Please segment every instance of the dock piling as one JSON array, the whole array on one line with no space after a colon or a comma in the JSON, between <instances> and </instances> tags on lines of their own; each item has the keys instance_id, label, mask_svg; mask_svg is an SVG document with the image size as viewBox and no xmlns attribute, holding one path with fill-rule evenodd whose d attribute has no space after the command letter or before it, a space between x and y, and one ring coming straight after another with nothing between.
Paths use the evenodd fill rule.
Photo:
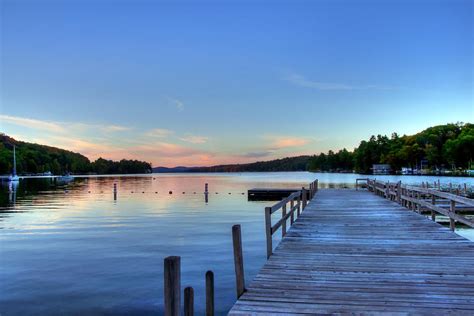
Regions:
<instances>
[{"instance_id":1,"label":"dock piling","mask_svg":"<svg viewBox=\"0 0 474 316\"><path fill-rule=\"evenodd\" d=\"M181 286L180 279L180 256L169 256L164 259L164 290L165 312L165 316L179 316L180 312L180 290Z\"/></svg>"},{"instance_id":2,"label":"dock piling","mask_svg":"<svg viewBox=\"0 0 474 316\"><path fill-rule=\"evenodd\" d=\"M301 190L302 196L302 208L304 211L305 206L306 208L307 202L307 193L305 187L302 187L302 192Z\"/></svg>"},{"instance_id":3,"label":"dock piling","mask_svg":"<svg viewBox=\"0 0 474 316\"><path fill-rule=\"evenodd\" d=\"M456 212L455 211L455 202L456 201L452 200L450 202L450 209L449 211L453 216ZM450 228L454 233L455 229L455 221L450 215Z\"/></svg>"},{"instance_id":4,"label":"dock piling","mask_svg":"<svg viewBox=\"0 0 474 316\"><path fill-rule=\"evenodd\" d=\"M207 271L205 276L206 278L206 316L214 316L214 275L212 271Z\"/></svg>"},{"instance_id":5,"label":"dock piling","mask_svg":"<svg viewBox=\"0 0 474 316\"><path fill-rule=\"evenodd\" d=\"M287 220L284 220L282 223L282 236L283 238L286 234L287 226ZM282 207L282 218L285 218L287 213L287 207L286 202Z\"/></svg>"},{"instance_id":6,"label":"dock piling","mask_svg":"<svg viewBox=\"0 0 474 316\"><path fill-rule=\"evenodd\" d=\"M267 259L271 256L272 252L272 231L271 226L272 228L271 219L271 214L272 208L270 207L265 207L265 223L266 241L267 255Z\"/></svg>"},{"instance_id":7,"label":"dock piling","mask_svg":"<svg viewBox=\"0 0 474 316\"><path fill-rule=\"evenodd\" d=\"M194 316L194 291L192 287L186 287L184 290L184 316Z\"/></svg>"},{"instance_id":8,"label":"dock piling","mask_svg":"<svg viewBox=\"0 0 474 316\"><path fill-rule=\"evenodd\" d=\"M234 264L235 270L236 284L237 300L245 291L244 269L243 260L242 244L241 233L241 225L234 225L232 228L233 247L234 257ZM270 238L271 240L271 235Z\"/></svg>"}]
</instances>

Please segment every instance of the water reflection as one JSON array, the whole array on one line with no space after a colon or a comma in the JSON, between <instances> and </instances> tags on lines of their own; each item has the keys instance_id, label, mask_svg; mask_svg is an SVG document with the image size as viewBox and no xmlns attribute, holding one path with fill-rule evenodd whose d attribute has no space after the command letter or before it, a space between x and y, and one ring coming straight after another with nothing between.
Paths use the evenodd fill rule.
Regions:
<instances>
[{"instance_id":1,"label":"water reflection","mask_svg":"<svg viewBox=\"0 0 474 316\"><path fill-rule=\"evenodd\" d=\"M306 185L315 178L319 178L321 187L353 187L357 175L314 174L302 172L292 173L203 174L156 175L117 177L79 177L68 183L47 179L21 180L19 186L2 185L0 195L0 294L0 311L6 315L57 314L99 314L109 313L162 314L162 262L164 257L171 255L182 255L182 285L195 287L196 314L204 314L204 274L209 269L214 270L216 286L216 309L218 314L225 314L235 299L231 231L232 224L242 224L246 279L251 280L265 261L264 208L270 202L248 202L246 193L248 189L259 187L274 188L297 188ZM403 180L418 183L426 180L421 177L407 178ZM473 185L473 179L454 178L459 182Z\"/></svg>"}]
</instances>

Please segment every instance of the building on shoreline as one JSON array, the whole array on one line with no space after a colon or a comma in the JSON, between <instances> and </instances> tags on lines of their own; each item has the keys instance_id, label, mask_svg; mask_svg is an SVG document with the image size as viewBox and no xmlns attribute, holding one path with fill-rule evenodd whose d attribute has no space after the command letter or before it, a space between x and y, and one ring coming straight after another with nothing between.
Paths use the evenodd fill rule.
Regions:
<instances>
[{"instance_id":1,"label":"building on shoreline","mask_svg":"<svg viewBox=\"0 0 474 316\"><path fill-rule=\"evenodd\" d=\"M389 164L373 164L372 170L374 175L389 175L391 172L391 168Z\"/></svg>"}]
</instances>

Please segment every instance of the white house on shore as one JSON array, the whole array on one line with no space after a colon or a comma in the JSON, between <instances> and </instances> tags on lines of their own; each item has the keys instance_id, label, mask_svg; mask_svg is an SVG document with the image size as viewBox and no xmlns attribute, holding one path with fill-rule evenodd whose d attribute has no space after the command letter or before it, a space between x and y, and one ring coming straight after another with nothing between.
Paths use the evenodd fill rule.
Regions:
<instances>
[{"instance_id":1,"label":"white house on shore","mask_svg":"<svg viewBox=\"0 0 474 316\"><path fill-rule=\"evenodd\" d=\"M389 175L391 171L391 168L389 164L373 164L372 170L374 175Z\"/></svg>"}]
</instances>

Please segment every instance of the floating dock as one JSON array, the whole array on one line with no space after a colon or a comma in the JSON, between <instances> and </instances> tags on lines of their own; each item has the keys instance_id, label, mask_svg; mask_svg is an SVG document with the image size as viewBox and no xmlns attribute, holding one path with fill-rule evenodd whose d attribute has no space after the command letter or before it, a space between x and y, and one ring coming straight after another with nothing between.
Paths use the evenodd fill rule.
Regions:
<instances>
[{"instance_id":1,"label":"floating dock","mask_svg":"<svg viewBox=\"0 0 474 316\"><path fill-rule=\"evenodd\" d=\"M474 243L420 214L409 210L397 203L365 191L324 189L318 192L284 236L269 259L232 308L229 315L310 314L377 314L404 315L408 314L443 315L447 314L464 315L474 315Z\"/></svg>"},{"instance_id":2,"label":"floating dock","mask_svg":"<svg viewBox=\"0 0 474 316\"><path fill-rule=\"evenodd\" d=\"M255 188L249 190L247 195L249 201L276 201L281 200L287 197L293 193L302 190L300 189L289 189L267 188Z\"/></svg>"}]
</instances>

